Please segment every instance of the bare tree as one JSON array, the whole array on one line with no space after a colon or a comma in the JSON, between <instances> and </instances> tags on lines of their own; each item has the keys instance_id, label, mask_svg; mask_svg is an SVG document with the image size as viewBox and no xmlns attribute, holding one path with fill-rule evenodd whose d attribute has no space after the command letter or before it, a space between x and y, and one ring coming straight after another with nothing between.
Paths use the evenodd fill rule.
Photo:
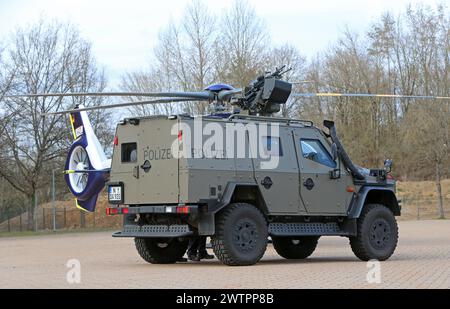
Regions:
<instances>
[{"instance_id":1,"label":"bare tree","mask_svg":"<svg viewBox=\"0 0 450 309\"><path fill-rule=\"evenodd\" d=\"M448 74L449 66L450 46L449 42L450 32L449 19L441 5L435 12L428 7L419 6L414 10L409 6L406 16L407 22L410 28L410 44L417 68L418 89L423 93L429 95L448 95L449 85L449 79ZM438 200L437 205L440 219L445 217L441 181L446 166L450 164L449 156L450 152L450 103L424 102L414 102L410 107L414 111L408 114L408 119L405 123L406 131L406 143L414 141L416 148L416 153L420 153L429 174L434 175Z\"/></svg>"},{"instance_id":2,"label":"bare tree","mask_svg":"<svg viewBox=\"0 0 450 309\"><path fill-rule=\"evenodd\" d=\"M147 72L134 72L125 74L122 78L121 89L128 92L158 92L173 91L171 86L172 82L168 70L162 70L152 69ZM129 108L129 111L135 115L147 116L160 114L165 115L173 114L177 109L176 104L156 104L152 105L148 105L134 106ZM148 98L135 97L133 98L128 98L130 101L135 100L144 100Z\"/></svg>"},{"instance_id":3,"label":"bare tree","mask_svg":"<svg viewBox=\"0 0 450 309\"><path fill-rule=\"evenodd\" d=\"M274 47L269 54L268 61L265 65L265 70L269 71L286 64L287 68L293 69L287 73L283 77L284 80L295 83L294 87L296 91L301 91L305 81L306 67L306 58L302 56L297 48L289 44L285 44L278 47ZM287 103L281 106L281 116L286 117L293 117L300 100L291 98Z\"/></svg>"},{"instance_id":4,"label":"bare tree","mask_svg":"<svg viewBox=\"0 0 450 309\"><path fill-rule=\"evenodd\" d=\"M192 81L194 89L202 90L212 82L215 76L214 67L215 58L214 51L214 46L217 40L215 16L211 13L206 4L199 0L194 0L187 6L183 20L182 27L186 37L186 49L187 54L186 61L188 74Z\"/></svg>"},{"instance_id":5,"label":"bare tree","mask_svg":"<svg viewBox=\"0 0 450 309\"><path fill-rule=\"evenodd\" d=\"M220 49L222 53L221 57L226 80L238 87L244 87L259 74L263 73L268 61L268 53L270 49L269 39L265 22L256 13L254 9L247 0L235 0L231 8L225 12L222 23L222 35L220 39Z\"/></svg>"},{"instance_id":6,"label":"bare tree","mask_svg":"<svg viewBox=\"0 0 450 309\"><path fill-rule=\"evenodd\" d=\"M6 142L4 131L6 127L10 122L12 114L4 103L4 97L9 91L11 89L14 72L8 72L5 68L6 65L3 59L3 54L4 50L0 45L0 167L6 163L2 159L6 157L7 149L7 140ZM11 208L17 205L19 199L14 195L15 191L11 190L10 186L3 177L0 176L0 221L11 215Z\"/></svg>"},{"instance_id":7,"label":"bare tree","mask_svg":"<svg viewBox=\"0 0 450 309\"><path fill-rule=\"evenodd\" d=\"M77 91L102 90L104 83L99 81L98 74L92 57L90 44L83 40L76 29L70 25L64 25L57 22L48 23L41 21L29 28L17 30L9 52L10 61L9 66L10 70L16 71L14 78L14 93L76 92ZM29 202L28 211L28 228L32 230L34 223L34 209L38 190L43 187L48 176L45 172L64 155L71 139L66 120L63 116L53 116L41 117L42 113L58 110L73 104L82 103L87 105L94 103L88 98L73 99L69 102L61 98L26 98L24 99L10 99L5 102L10 110L16 112L9 123L4 128L4 135L7 146L7 150L1 160L0 175L6 179L12 187L26 196Z\"/></svg>"},{"instance_id":8,"label":"bare tree","mask_svg":"<svg viewBox=\"0 0 450 309\"><path fill-rule=\"evenodd\" d=\"M203 1L193 0L185 9L181 23L170 22L165 28L161 30L158 39L158 43L154 50L155 62L148 71L128 73L122 79L122 89L133 91L200 91L204 89L215 80L216 76L215 66L217 37L215 17ZM141 106L131 109L133 113L141 114L170 113L174 111L174 105L164 104L151 106ZM184 103L184 111L194 114L203 114L207 109L208 105L204 102Z\"/></svg>"},{"instance_id":9,"label":"bare tree","mask_svg":"<svg viewBox=\"0 0 450 309\"><path fill-rule=\"evenodd\" d=\"M199 91L211 84L219 81L229 83L237 87L245 87L258 74L262 74L269 65L269 53L270 49L265 24L262 19L257 16L254 9L244 0L236 0L233 5L221 18L214 15L203 1L193 0L186 8L181 22L177 23L172 21L160 32L157 45L154 51L156 61L148 72L134 72L123 76L122 89L129 90L168 91L173 90L190 91L195 90ZM208 109L208 104L204 102L184 103L184 111L193 114L204 114ZM142 107L134 108L133 112L140 114L149 114L168 111L158 105L150 107ZM300 60L300 56L295 59L293 48L280 47L281 57L292 57L293 62ZM220 20L221 31L219 33L216 20Z\"/></svg>"},{"instance_id":10,"label":"bare tree","mask_svg":"<svg viewBox=\"0 0 450 309\"><path fill-rule=\"evenodd\" d=\"M206 4L199 0L194 0L187 6L182 25L186 39L186 50L187 54L186 61L188 76L192 81L193 89L202 90L214 81L216 73L214 71L214 65L216 58L214 51L217 40L215 16L211 13ZM199 114L205 113L209 105L203 101L195 105L195 112Z\"/></svg>"},{"instance_id":11,"label":"bare tree","mask_svg":"<svg viewBox=\"0 0 450 309\"><path fill-rule=\"evenodd\" d=\"M186 49L185 49L182 30L180 26L172 21L168 25L168 26L161 31L158 38L158 43L155 49L155 55L159 66L165 66L169 71L171 76L177 84L173 85L183 91L192 90L192 79L189 78L188 74Z\"/></svg>"},{"instance_id":12,"label":"bare tree","mask_svg":"<svg viewBox=\"0 0 450 309\"><path fill-rule=\"evenodd\" d=\"M4 140L2 136L5 120L4 121L5 114L4 116L5 111L3 109L3 98L6 92L5 80L3 71L0 71L0 128L0 154L4 152ZM0 222L2 222L7 208L5 202L5 187L4 183L5 183L4 179L0 177ZM0 68L4 68L3 67L2 57L3 51L0 45ZM0 166L2 163L0 160Z\"/></svg>"},{"instance_id":13,"label":"bare tree","mask_svg":"<svg viewBox=\"0 0 450 309\"><path fill-rule=\"evenodd\" d=\"M358 93L375 93L384 92L383 76L379 72L369 56L365 42L356 34L347 30L339 41L319 58L313 61L305 79L312 81L310 84L306 84L304 89L309 92L335 92ZM374 165L382 163L383 142L382 144L383 122L382 104L379 99L355 98L350 99L336 97L338 98L318 99L307 102L302 101L302 111L309 115L313 113L313 119L321 121L324 117L334 119L338 123L343 140L348 144L348 149L359 164ZM358 143L352 142L356 140L360 141Z\"/></svg>"},{"instance_id":14,"label":"bare tree","mask_svg":"<svg viewBox=\"0 0 450 309\"><path fill-rule=\"evenodd\" d=\"M334 45L311 62L307 71L306 79L314 82L305 85L303 90L309 92L385 93L449 96L449 39L450 35L448 13L443 7L432 8L419 5L415 7L408 7L405 12L395 19L387 13L371 26L365 37L359 36L347 30ZM416 154L432 147L426 142L417 142L411 132L416 132L418 121L415 117L434 123L434 115L449 115L439 109L447 103L438 101L426 105L427 109L420 108L427 102L415 100L348 98L333 97L329 98L303 99L299 101L298 110L301 115L319 121L325 118L332 118L337 122L342 137L356 163L368 165L378 165L388 156L396 161L396 172L403 178L412 178L419 179L430 178L439 179L435 166L428 165L436 159L419 160ZM441 132L450 118L446 117L440 123L438 128L429 129L428 134L438 133L443 136L448 135L448 131ZM447 163L439 163L439 175L448 175ZM433 141L436 150L446 143L442 139ZM418 162L422 162L424 168L417 168Z\"/></svg>"},{"instance_id":15,"label":"bare tree","mask_svg":"<svg viewBox=\"0 0 450 309\"><path fill-rule=\"evenodd\" d=\"M8 111L4 108L7 106L4 106L3 101L4 101L4 97L11 89L13 85L13 81L15 73L15 70L9 70L5 69L6 67L6 62L4 59L4 49L1 44L0 47L0 104L1 102L0 109L0 120L1 122L2 117L6 117L8 115ZM1 129L1 124L0 126L0 131Z\"/></svg>"},{"instance_id":16,"label":"bare tree","mask_svg":"<svg viewBox=\"0 0 450 309\"><path fill-rule=\"evenodd\" d=\"M405 141L412 144L415 149L406 159L415 160L416 168L425 170L429 174L434 175L435 185L436 185L437 203L438 214L441 219L445 218L441 180L443 176L443 169L450 164L450 104L437 105L433 102L421 102L421 105L415 105L410 108L415 112L408 113L407 124L405 127Z\"/></svg>"}]
</instances>

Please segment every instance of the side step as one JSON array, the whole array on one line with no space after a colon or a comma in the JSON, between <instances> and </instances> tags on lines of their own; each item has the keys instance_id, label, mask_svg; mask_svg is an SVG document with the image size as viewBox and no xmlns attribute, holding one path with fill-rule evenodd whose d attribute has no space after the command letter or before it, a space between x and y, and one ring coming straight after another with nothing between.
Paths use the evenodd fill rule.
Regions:
<instances>
[{"instance_id":1,"label":"side step","mask_svg":"<svg viewBox=\"0 0 450 309\"><path fill-rule=\"evenodd\" d=\"M114 233L112 236L115 237L131 237L154 238L165 238L182 237L189 236L193 234L188 225L141 225L143 226L135 225L126 225L123 227L123 231Z\"/></svg>"},{"instance_id":2,"label":"side step","mask_svg":"<svg viewBox=\"0 0 450 309\"><path fill-rule=\"evenodd\" d=\"M330 223L269 223L269 235L274 236L338 236L347 236L354 235L355 231L353 225L354 224L345 224L342 229L337 222L332 222Z\"/></svg>"}]
</instances>

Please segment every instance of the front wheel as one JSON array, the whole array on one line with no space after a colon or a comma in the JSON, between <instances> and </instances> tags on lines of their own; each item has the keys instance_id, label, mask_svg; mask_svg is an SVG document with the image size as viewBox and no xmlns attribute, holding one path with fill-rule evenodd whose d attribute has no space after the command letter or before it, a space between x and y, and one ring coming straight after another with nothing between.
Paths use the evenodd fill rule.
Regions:
<instances>
[{"instance_id":1,"label":"front wheel","mask_svg":"<svg viewBox=\"0 0 450 309\"><path fill-rule=\"evenodd\" d=\"M352 250L357 257L364 261L372 260L373 259L381 261L387 260L394 253L398 240L398 227L393 213L386 206L379 204L369 204L364 206L363 212L358 220L357 227L358 229L356 237L350 237L350 243Z\"/></svg>"},{"instance_id":2,"label":"front wheel","mask_svg":"<svg viewBox=\"0 0 450 309\"><path fill-rule=\"evenodd\" d=\"M175 263L182 258L186 251L188 246L188 241L184 239L176 238L135 238L135 245L138 252L141 257L146 261L153 264L171 264Z\"/></svg>"},{"instance_id":3,"label":"front wheel","mask_svg":"<svg viewBox=\"0 0 450 309\"><path fill-rule=\"evenodd\" d=\"M267 246L268 238L268 230L267 223L264 216L257 208L252 205L244 203L236 203L228 206L217 215L216 222L216 230L215 234L212 238L212 244L214 252L220 261L227 265L234 266L239 266L252 265L258 262L264 254Z\"/></svg>"}]
</instances>

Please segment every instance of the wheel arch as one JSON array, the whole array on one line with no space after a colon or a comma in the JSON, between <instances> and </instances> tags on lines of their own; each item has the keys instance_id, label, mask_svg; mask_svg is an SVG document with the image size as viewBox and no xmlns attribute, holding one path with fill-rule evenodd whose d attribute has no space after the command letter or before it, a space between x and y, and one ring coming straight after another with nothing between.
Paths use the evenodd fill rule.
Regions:
<instances>
[{"instance_id":1,"label":"wheel arch","mask_svg":"<svg viewBox=\"0 0 450 309\"><path fill-rule=\"evenodd\" d=\"M214 208L214 213L218 212L227 206L234 203L247 203L252 205L259 209L265 216L268 212L268 209L261 192L257 184L253 183L247 183L231 182L227 184L220 203Z\"/></svg>"},{"instance_id":2,"label":"wheel arch","mask_svg":"<svg viewBox=\"0 0 450 309\"><path fill-rule=\"evenodd\" d=\"M401 207L397 199L393 188L385 188L366 186L361 188L349 212L349 218L359 218L363 209L365 205L370 204L378 203L386 206L392 211L395 216L401 216Z\"/></svg>"},{"instance_id":3,"label":"wheel arch","mask_svg":"<svg viewBox=\"0 0 450 309\"><path fill-rule=\"evenodd\" d=\"M262 212L265 217L268 213L268 210L258 186L256 183L234 182L228 182L224 191L218 199L210 200L202 200L199 202L208 205L208 212L200 214L198 222L198 229L199 235L210 236L215 235L215 223L217 214L226 207L234 203L245 203L253 205Z\"/></svg>"}]
</instances>

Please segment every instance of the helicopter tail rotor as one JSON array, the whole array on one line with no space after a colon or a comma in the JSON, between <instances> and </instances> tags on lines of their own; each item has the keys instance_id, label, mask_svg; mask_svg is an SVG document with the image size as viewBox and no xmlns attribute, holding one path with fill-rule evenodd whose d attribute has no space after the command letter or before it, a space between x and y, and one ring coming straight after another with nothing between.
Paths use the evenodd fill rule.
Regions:
<instances>
[{"instance_id":1,"label":"helicopter tail rotor","mask_svg":"<svg viewBox=\"0 0 450 309\"><path fill-rule=\"evenodd\" d=\"M111 165L111 161L107 159L102 147L94 131L87 115L86 111L79 112L75 111L70 114L70 119L73 135L75 140L68 153L65 166L65 180L71 192L76 198L76 204L78 208L84 211L91 212L95 211L96 202L99 194L104 187L106 182L109 178L109 173ZM78 109L83 109L83 106L79 106Z\"/></svg>"}]
</instances>

